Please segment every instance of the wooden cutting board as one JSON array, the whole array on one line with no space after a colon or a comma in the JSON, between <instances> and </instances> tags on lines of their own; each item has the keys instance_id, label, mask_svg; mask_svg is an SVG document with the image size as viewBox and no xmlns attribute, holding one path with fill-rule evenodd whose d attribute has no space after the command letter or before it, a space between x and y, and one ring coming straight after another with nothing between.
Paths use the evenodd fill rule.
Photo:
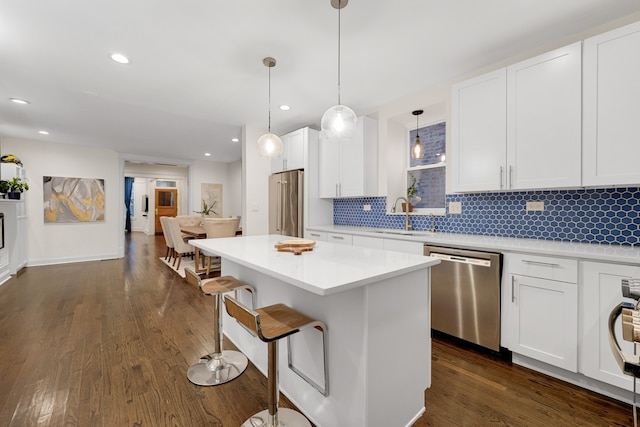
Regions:
<instances>
[{"instance_id":1,"label":"wooden cutting board","mask_svg":"<svg viewBox=\"0 0 640 427\"><path fill-rule=\"evenodd\" d=\"M307 251L312 251L314 246L316 242L314 240L302 239L293 239L291 240L284 240L279 242L274 245L276 249L280 252L291 252L295 255L299 255Z\"/></svg>"}]
</instances>

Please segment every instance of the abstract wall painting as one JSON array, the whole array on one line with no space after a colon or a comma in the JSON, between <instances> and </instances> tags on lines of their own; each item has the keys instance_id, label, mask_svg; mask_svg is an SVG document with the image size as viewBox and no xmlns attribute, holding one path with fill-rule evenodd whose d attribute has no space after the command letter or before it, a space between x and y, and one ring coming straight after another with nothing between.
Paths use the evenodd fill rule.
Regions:
<instances>
[{"instance_id":1,"label":"abstract wall painting","mask_svg":"<svg viewBox=\"0 0 640 427\"><path fill-rule=\"evenodd\" d=\"M105 218L105 204L104 179L77 178L44 176L43 181L44 223L51 223L103 222Z\"/></svg>"}]
</instances>

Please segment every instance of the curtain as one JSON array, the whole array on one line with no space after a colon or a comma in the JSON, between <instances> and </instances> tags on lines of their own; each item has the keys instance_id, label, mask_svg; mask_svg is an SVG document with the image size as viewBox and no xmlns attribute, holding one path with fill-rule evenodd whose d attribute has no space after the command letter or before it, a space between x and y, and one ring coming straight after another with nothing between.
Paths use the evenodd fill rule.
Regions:
<instances>
[{"instance_id":1,"label":"curtain","mask_svg":"<svg viewBox=\"0 0 640 427\"><path fill-rule=\"evenodd\" d=\"M130 209L131 201L131 195L133 187L134 179L133 177L125 177L124 188L124 195L125 201L124 199L126 210L126 221L125 228L127 232L131 232L131 213Z\"/></svg>"}]
</instances>

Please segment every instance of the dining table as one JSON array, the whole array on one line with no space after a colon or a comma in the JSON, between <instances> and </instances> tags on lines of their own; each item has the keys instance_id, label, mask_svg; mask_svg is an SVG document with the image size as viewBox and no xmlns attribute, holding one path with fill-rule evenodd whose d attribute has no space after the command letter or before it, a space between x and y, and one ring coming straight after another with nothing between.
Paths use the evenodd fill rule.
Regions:
<instances>
[{"instance_id":1,"label":"dining table","mask_svg":"<svg viewBox=\"0 0 640 427\"><path fill-rule=\"evenodd\" d=\"M194 226L181 226L180 228L181 232L196 239L205 239L207 236L205 228L199 225ZM196 274L199 274L207 272L207 269L204 264L201 269L200 264L200 251L199 247L195 246L194 261L194 267Z\"/></svg>"}]
</instances>

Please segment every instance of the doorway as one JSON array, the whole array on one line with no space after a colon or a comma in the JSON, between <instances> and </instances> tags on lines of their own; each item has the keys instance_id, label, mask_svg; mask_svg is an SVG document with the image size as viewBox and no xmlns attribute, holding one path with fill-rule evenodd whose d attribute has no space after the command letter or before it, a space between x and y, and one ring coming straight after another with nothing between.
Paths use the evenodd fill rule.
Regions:
<instances>
[{"instance_id":1,"label":"doorway","mask_svg":"<svg viewBox=\"0 0 640 427\"><path fill-rule=\"evenodd\" d=\"M177 189L173 188L155 188L155 234L161 234L162 230L160 222L160 217L164 216L173 217L177 216Z\"/></svg>"}]
</instances>

